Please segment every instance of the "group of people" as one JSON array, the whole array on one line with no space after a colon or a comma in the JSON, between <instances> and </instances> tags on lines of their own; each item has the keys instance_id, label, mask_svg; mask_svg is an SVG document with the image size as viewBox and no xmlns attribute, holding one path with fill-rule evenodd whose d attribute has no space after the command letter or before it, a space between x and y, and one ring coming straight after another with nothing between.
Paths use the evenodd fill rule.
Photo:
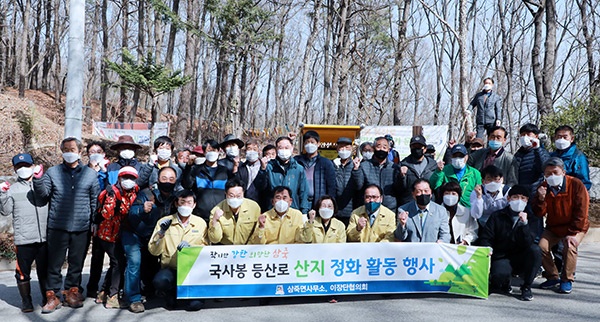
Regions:
<instances>
[{"instance_id":1,"label":"group of people","mask_svg":"<svg viewBox=\"0 0 600 322\"><path fill-rule=\"evenodd\" d=\"M554 134L556 150L551 154L540 144L538 128L531 123L520 127L520 147L514 156L504 149L508 132L498 124L487 128L487 149L452 142L443 162L432 158L425 138L419 134L410 139L410 155L400 160L390 137L380 137L356 147L352 139L341 137L336 142L338 157L332 161L320 155L320 135L314 131L304 132L302 152L294 157L295 135L279 137L274 144L262 147L253 139L246 142L228 134L222 142L207 139L202 146L176 150L172 140L165 136L155 139L147 164L138 161L140 146L127 134L109 147L119 156L114 160L108 160L103 142L90 142L85 148L88 164L81 161L84 148L79 140L67 137L61 144L63 162L45 171L29 154L17 154L12 161L18 180L15 184L0 183L0 214L13 216L17 257L16 277L24 312L33 311L30 282L31 265L35 261L43 299L42 313L50 313L64 305L75 308L81 307L86 295L109 308L126 308L135 313L144 312L145 297L159 294L169 309L183 304L187 310L200 310L205 302L201 300L177 301L176 296L177 251L189 246L218 245L367 242L430 242L488 246L492 248L490 281L491 291L512 293L511 278L516 273L522 276L521 299L532 300L531 285L541 265L548 280L540 285L570 294L575 273L578 245L587 231L590 181L587 160L574 143L574 130L568 126L559 127ZM83 293L81 273L90 242L92 247L89 280ZM111 261L103 282L100 286L105 253ZM67 254L68 269L64 282L60 272Z\"/></svg>"}]
</instances>

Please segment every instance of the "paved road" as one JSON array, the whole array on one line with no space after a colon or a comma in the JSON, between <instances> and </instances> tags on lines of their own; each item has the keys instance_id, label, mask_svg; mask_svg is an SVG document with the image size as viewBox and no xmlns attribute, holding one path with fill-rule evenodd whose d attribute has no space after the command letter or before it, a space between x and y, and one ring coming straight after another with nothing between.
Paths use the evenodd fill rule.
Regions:
<instances>
[{"instance_id":1,"label":"paved road","mask_svg":"<svg viewBox=\"0 0 600 322\"><path fill-rule=\"evenodd\" d=\"M229 300L221 302L207 301L207 307L200 312L168 311L160 307L160 300L152 300L147 303L147 312L137 315L124 310L108 310L99 305L95 305L91 299L87 299L83 308L77 309L63 308L49 315L41 315L39 305L34 313L22 314L19 309L20 301L12 272L0 272L0 312L1 322L38 321L131 321L136 320L164 322L169 320L190 322L197 321L225 321L229 322L244 321L269 321L301 322L324 321L330 322L343 321L478 321L577 321L600 321L600 242L581 245L577 273L577 281L572 294L564 295L545 290L534 289L534 302L523 302L514 297L493 294L486 300L441 294L437 295L416 294L412 295L394 295L387 298L380 296L354 296L338 297L338 304L328 304L325 298L298 298L276 299L268 306L259 306L257 298L245 301ZM40 297L33 297L36 304L41 301ZM544 280L537 279L534 287ZM515 282L515 290L519 293Z\"/></svg>"}]
</instances>

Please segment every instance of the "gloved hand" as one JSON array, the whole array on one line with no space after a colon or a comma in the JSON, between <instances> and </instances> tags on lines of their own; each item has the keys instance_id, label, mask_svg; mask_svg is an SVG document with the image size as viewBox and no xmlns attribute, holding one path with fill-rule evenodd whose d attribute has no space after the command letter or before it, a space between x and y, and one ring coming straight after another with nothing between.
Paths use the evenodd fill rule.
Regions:
<instances>
[{"instance_id":1,"label":"gloved hand","mask_svg":"<svg viewBox=\"0 0 600 322\"><path fill-rule=\"evenodd\" d=\"M5 192L7 192L8 191L10 187L10 183L7 181L0 183L0 191Z\"/></svg>"},{"instance_id":2,"label":"gloved hand","mask_svg":"<svg viewBox=\"0 0 600 322\"><path fill-rule=\"evenodd\" d=\"M44 172L44 169L42 164L35 166L34 169L34 175L33 173L34 178L38 179L41 178Z\"/></svg>"},{"instance_id":3,"label":"gloved hand","mask_svg":"<svg viewBox=\"0 0 600 322\"><path fill-rule=\"evenodd\" d=\"M180 251L184 248L192 246L186 241L184 240L177 246L177 250Z\"/></svg>"},{"instance_id":4,"label":"gloved hand","mask_svg":"<svg viewBox=\"0 0 600 322\"><path fill-rule=\"evenodd\" d=\"M172 222L172 219L168 218L170 219L166 219L160 222L160 229L159 233L162 235L164 235L166 231L167 230L168 230Z\"/></svg>"}]
</instances>

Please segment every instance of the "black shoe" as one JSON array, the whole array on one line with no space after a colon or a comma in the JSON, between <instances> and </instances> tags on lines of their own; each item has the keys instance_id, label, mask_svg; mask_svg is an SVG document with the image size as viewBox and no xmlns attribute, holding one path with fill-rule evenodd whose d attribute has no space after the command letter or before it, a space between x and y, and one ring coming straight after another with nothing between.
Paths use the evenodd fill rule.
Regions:
<instances>
[{"instance_id":1,"label":"black shoe","mask_svg":"<svg viewBox=\"0 0 600 322\"><path fill-rule=\"evenodd\" d=\"M513 290L511 285L509 284L505 284L507 285L503 285L500 290L501 293L509 295L513 293Z\"/></svg>"},{"instance_id":2,"label":"black shoe","mask_svg":"<svg viewBox=\"0 0 600 322\"><path fill-rule=\"evenodd\" d=\"M197 311L201 310L204 306L204 300L191 300L187 303L186 310L187 311Z\"/></svg>"},{"instance_id":3,"label":"black shoe","mask_svg":"<svg viewBox=\"0 0 600 322\"><path fill-rule=\"evenodd\" d=\"M533 297L532 292L530 287L521 287L521 300L526 301L532 301L533 299Z\"/></svg>"}]
</instances>

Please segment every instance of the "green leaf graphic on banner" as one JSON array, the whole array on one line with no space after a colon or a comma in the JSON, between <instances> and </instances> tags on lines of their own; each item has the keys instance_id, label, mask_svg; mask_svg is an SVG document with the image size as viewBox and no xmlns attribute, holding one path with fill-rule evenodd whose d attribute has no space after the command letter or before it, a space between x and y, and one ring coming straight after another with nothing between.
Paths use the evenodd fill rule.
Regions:
<instances>
[{"instance_id":1,"label":"green leaf graphic on banner","mask_svg":"<svg viewBox=\"0 0 600 322\"><path fill-rule=\"evenodd\" d=\"M433 280L425 283L435 285L445 285L450 286L449 293L475 296L484 298L488 298L488 284L490 260L489 255L490 249L486 247L477 248L467 262L456 268L449 264L437 280ZM467 251L465 246L460 246L455 249L458 254L463 254Z\"/></svg>"},{"instance_id":2,"label":"green leaf graphic on banner","mask_svg":"<svg viewBox=\"0 0 600 322\"><path fill-rule=\"evenodd\" d=\"M203 248L204 247L186 247L177 253L177 286L182 285L191 270L199 255Z\"/></svg>"}]
</instances>

